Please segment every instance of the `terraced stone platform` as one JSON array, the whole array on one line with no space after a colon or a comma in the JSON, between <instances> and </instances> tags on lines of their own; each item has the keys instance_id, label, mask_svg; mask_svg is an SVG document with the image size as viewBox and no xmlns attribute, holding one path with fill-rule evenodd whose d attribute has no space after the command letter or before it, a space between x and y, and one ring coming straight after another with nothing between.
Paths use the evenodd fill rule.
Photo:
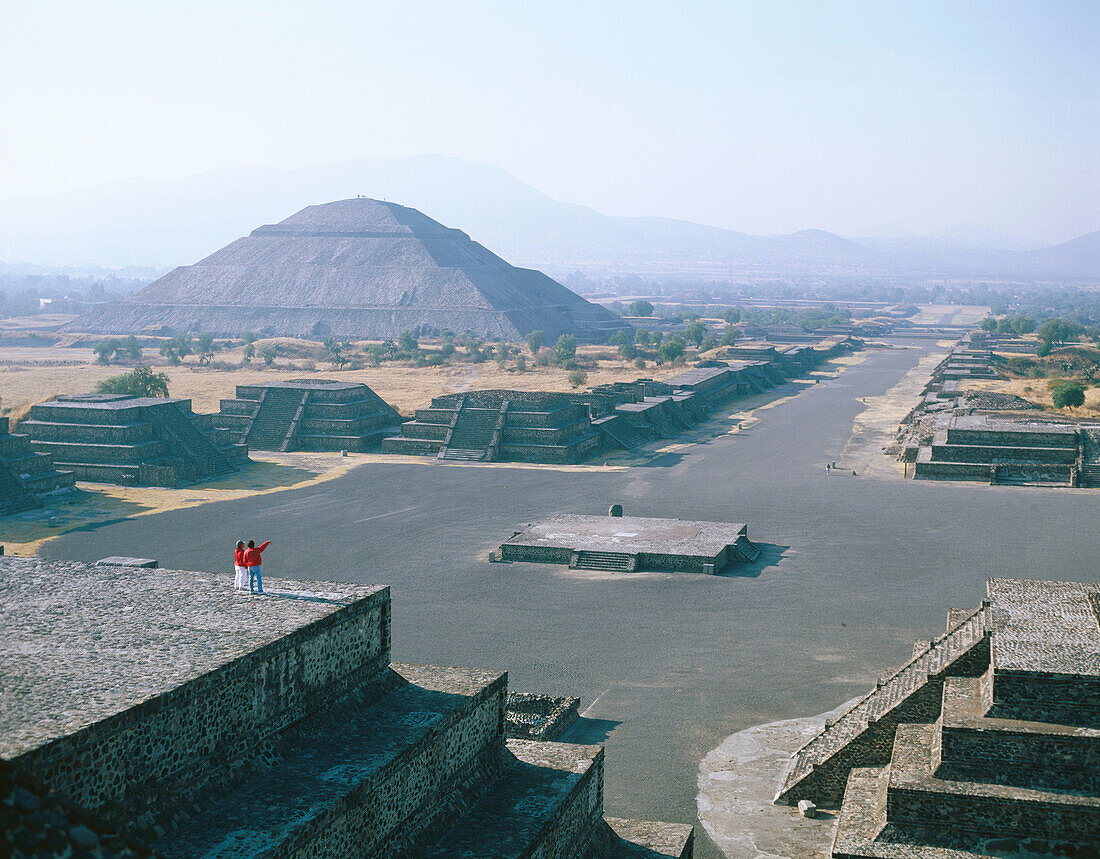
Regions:
<instances>
[{"instance_id":1,"label":"terraced stone platform","mask_svg":"<svg viewBox=\"0 0 1100 859\"><path fill-rule=\"evenodd\" d=\"M832 852L834 859L963 859L982 856L1096 856L1100 851L1100 784L1096 764L1100 751L1100 584L990 579L987 602L975 613L952 612L947 635L936 642L919 644L913 665L951 641L975 637L961 634L979 618L989 645L983 665L971 658L968 672L954 670L931 672L908 695L928 701L921 708L910 707L900 719L881 707L865 721L850 716L878 698L889 700L894 679L909 671L909 666L886 681L796 754L778 802L814 797L831 806L838 797L831 789L843 781L840 817Z\"/></svg>"},{"instance_id":2,"label":"terraced stone platform","mask_svg":"<svg viewBox=\"0 0 1100 859\"><path fill-rule=\"evenodd\" d=\"M29 434L34 452L52 455L57 466L73 473L78 480L134 485L179 486L223 476L244 467L248 461L246 447L233 443L226 432L211 424L210 416L193 413L190 400L177 398L155 398L89 394L63 397L35 405L20 426Z\"/></svg>"},{"instance_id":3,"label":"terraced stone platform","mask_svg":"<svg viewBox=\"0 0 1100 859\"><path fill-rule=\"evenodd\" d=\"M236 592L229 578L196 572L0 557L0 622L6 645L0 656L0 787L19 783L18 804L49 807L53 820L82 822L73 837L128 855L179 857L433 856L546 857L692 856L692 827L643 821L616 821L614 828L603 820L603 747L505 739L507 675L499 671L390 663L390 597L388 587L269 579L263 596ZM46 829L25 826L18 816L0 815L0 851L51 849Z\"/></svg>"},{"instance_id":4,"label":"terraced stone platform","mask_svg":"<svg viewBox=\"0 0 1100 859\"><path fill-rule=\"evenodd\" d=\"M295 379L262 384L237 385L235 399L222 399L219 413L213 416L214 424L230 433L234 442L244 444L250 449L288 451L365 451L377 447L383 438L395 431L401 420L398 413L365 384L319 379Z\"/></svg>"},{"instance_id":5,"label":"terraced stone platform","mask_svg":"<svg viewBox=\"0 0 1100 859\"><path fill-rule=\"evenodd\" d=\"M55 469L53 455L34 451L26 434L9 432L9 419L3 416L0 420L0 516L12 514L42 507L44 498L72 488L75 478L72 472Z\"/></svg>"},{"instance_id":6,"label":"terraced stone platform","mask_svg":"<svg viewBox=\"0 0 1100 859\"><path fill-rule=\"evenodd\" d=\"M759 549L748 538L746 524L637 517L605 517L561 514L528 526L500 545L499 554L502 561L528 561L568 565L573 568L620 572L654 571L719 574L728 564L752 562L759 556Z\"/></svg>"}]
</instances>

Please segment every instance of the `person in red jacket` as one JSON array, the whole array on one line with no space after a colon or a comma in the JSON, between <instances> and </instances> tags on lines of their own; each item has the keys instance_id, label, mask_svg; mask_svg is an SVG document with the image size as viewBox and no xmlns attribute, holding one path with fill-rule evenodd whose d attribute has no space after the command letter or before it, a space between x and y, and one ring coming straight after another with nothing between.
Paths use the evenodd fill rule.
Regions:
<instances>
[{"instance_id":1,"label":"person in red jacket","mask_svg":"<svg viewBox=\"0 0 1100 859\"><path fill-rule=\"evenodd\" d=\"M235 588L239 590L244 589L247 572L244 559L245 547L244 541L237 541L234 553L235 581Z\"/></svg>"},{"instance_id":2,"label":"person in red jacket","mask_svg":"<svg viewBox=\"0 0 1100 859\"><path fill-rule=\"evenodd\" d=\"M270 541L266 541L257 548L253 540L249 540L244 553L244 561L249 574L249 591L263 594L261 560L261 553L270 545ZM255 590L252 589L255 582Z\"/></svg>"}]
</instances>

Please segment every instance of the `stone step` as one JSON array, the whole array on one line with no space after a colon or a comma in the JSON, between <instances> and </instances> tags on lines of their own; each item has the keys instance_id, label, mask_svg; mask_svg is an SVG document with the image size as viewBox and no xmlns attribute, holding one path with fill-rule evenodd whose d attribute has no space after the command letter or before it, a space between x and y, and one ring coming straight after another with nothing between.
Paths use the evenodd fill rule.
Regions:
<instances>
[{"instance_id":1,"label":"stone step","mask_svg":"<svg viewBox=\"0 0 1100 859\"><path fill-rule=\"evenodd\" d=\"M1040 833L1042 838L1094 846L1100 843L1100 797L1054 790L1042 790L972 781L956 781L937 778L933 773L933 758L937 725L902 724L897 728L889 771L887 818L889 823L901 829L938 830L955 839L969 839L976 843L985 838L1032 837Z\"/></svg>"},{"instance_id":2,"label":"stone step","mask_svg":"<svg viewBox=\"0 0 1100 859\"><path fill-rule=\"evenodd\" d=\"M570 563L571 568L596 570L629 572L635 570L635 562L632 556L626 553L619 553L592 551L578 551L573 554Z\"/></svg>"},{"instance_id":3,"label":"stone step","mask_svg":"<svg viewBox=\"0 0 1100 859\"><path fill-rule=\"evenodd\" d=\"M483 449L482 450L470 449L462 449L447 446L440 457L445 460L466 461L481 461L485 458L487 451Z\"/></svg>"},{"instance_id":4,"label":"stone step","mask_svg":"<svg viewBox=\"0 0 1100 859\"><path fill-rule=\"evenodd\" d=\"M793 805L801 799L809 799L819 804L840 800L851 767L885 764L892 731L912 701L919 701L926 707L933 707L933 719L938 709L941 686L930 684L932 678L940 675L984 641L989 612L983 604L924 652L918 653L904 666L892 675L880 681L876 688L798 751L775 801Z\"/></svg>"},{"instance_id":5,"label":"stone step","mask_svg":"<svg viewBox=\"0 0 1100 859\"><path fill-rule=\"evenodd\" d=\"M981 678L948 678L944 684L938 752L934 761L936 777L956 781L979 780L992 783L1045 790L1064 790L1100 794L1100 730L1050 723L991 717L987 713L991 699L993 678L988 674Z\"/></svg>"},{"instance_id":6,"label":"stone step","mask_svg":"<svg viewBox=\"0 0 1100 859\"><path fill-rule=\"evenodd\" d=\"M388 693L367 707L357 693L289 728L238 775L204 794L193 817L168 832L154 848L164 857L265 857L295 855L308 845L309 855L348 856L418 855L452 824L459 810L475 802L500 773L503 735L501 730L506 696L506 675L494 672L424 666L393 665Z\"/></svg>"},{"instance_id":7,"label":"stone step","mask_svg":"<svg viewBox=\"0 0 1100 859\"><path fill-rule=\"evenodd\" d=\"M561 857L583 857L599 855L601 846L591 841L602 834L603 747L520 740L508 740L503 776L481 798L426 854L433 859L448 857L478 857L482 859L517 859L534 856Z\"/></svg>"}]
</instances>

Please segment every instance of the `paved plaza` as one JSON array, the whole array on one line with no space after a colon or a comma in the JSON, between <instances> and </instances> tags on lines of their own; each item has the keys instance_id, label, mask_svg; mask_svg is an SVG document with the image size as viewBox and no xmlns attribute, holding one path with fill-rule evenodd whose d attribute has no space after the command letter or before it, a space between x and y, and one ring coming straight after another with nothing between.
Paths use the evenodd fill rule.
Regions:
<instances>
[{"instance_id":1,"label":"paved plaza","mask_svg":"<svg viewBox=\"0 0 1100 859\"><path fill-rule=\"evenodd\" d=\"M734 732L754 725L822 713L859 694L910 656L914 640L941 634L945 608L978 604L989 576L1097 581L1095 523L1100 512L1100 494L1087 491L902 481L901 477L825 476L825 463L841 459L864 398L882 395L931 350L935 342L894 340L899 349L869 351L864 361L765 410L744 430L691 446L625 470L567 470L449 465L433 462L369 463L326 485L93 526L45 544L43 556L93 561L112 554L156 558L162 567L221 572L231 588L231 548L237 539L271 540L264 572L293 578L391 585L394 599L395 660L508 670L510 689L581 697L582 718L565 740L608 744L605 804L608 815L693 821L699 762ZM616 502L636 516L748 522L761 557L718 576L657 573L622 575L536 564L490 564L489 552L527 523L559 513L602 515ZM700 829L697 856L718 856Z\"/></svg>"}]
</instances>

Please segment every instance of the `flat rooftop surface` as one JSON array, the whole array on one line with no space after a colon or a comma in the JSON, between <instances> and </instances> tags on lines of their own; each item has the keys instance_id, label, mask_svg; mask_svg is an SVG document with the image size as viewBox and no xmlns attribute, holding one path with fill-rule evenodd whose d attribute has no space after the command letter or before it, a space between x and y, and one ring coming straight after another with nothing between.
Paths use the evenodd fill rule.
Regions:
<instances>
[{"instance_id":1,"label":"flat rooftop surface","mask_svg":"<svg viewBox=\"0 0 1100 859\"><path fill-rule=\"evenodd\" d=\"M313 379L296 379L292 380L267 381L252 383L241 387L268 388L282 388L308 390L344 390L356 388L366 388L367 386L362 383L333 380Z\"/></svg>"},{"instance_id":2,"label":"flat rooftop surface","mask_svg":"<svg viewBox=\"0 0 1100 859\"><path fill-rule=\"evenodd\" d=\"M264 597L234 590L230 565L224 574L112 566L34 558L0 557L0 758L11 759L56 738L84 728L215 669L361 599L384 590L384 586L269 580Z\"/></svg>"},{"instance_id":3,"label":"flat rooftop surface","mask_svg":"<svg viewBox=\"0 0 1100 859\"><path fill-rule=\"evenodd\" d=\"M995 628L993 640L997 669L1087 675L1100 678L1100 623L1096 610L1100 603L1100 584L993 578L989 580L988 593L993 605Z\"/></svg>"},{"instance_id":4,"label":"flat rooftop surface","mask_svg":"<svg viewBox=\"0 0 1100 859\"><path fill-rule=\"evenodd\" d=\"M563 548L586 551L606 551L632 554L643 553L714 557L725 547L734 543L748 526L738 523L688 521L679 519L569 515L565 514L551 517L531 526L505 542L511 544Z\"/></svg>"},{"instance_id":5,"label":"flat rooftop surface","mask_svg":"<svg viewBox=\"0 0 1100 859\"><path fill-rule=\"evenodd\" d=\"M1009 432L1062 434L1067 436L1076 436L1077 428L1063 424L1056 424L1037 421L1019 421L988 419L986 415L959 415L951 417L949 425L953 428L968 430L987 430L1001 432Z\"/></svg>"},{"instance_id":6,"label":"flat rooftop surface","mask_svg":"<svg viewBox=\"0 0 1100 859\"><path fill-rule=\"evenodd\" d=\"M169 403L185 403L190 405L190 400L182 398L131 397L122 395L72 395L42 403L51 407L63 407L67 408L116 410L152 406L157 406Z\"/></svg>"}]
</instances>

